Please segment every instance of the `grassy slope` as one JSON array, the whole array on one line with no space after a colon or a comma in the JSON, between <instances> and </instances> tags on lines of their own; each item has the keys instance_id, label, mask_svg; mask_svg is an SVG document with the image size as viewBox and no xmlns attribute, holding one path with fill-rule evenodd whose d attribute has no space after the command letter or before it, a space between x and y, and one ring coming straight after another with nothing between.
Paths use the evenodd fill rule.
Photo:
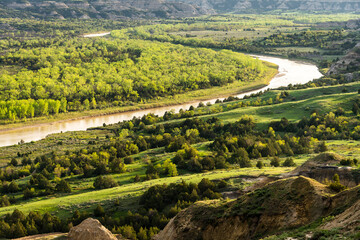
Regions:
<instances>
[{"instance_id":1,"label":"grassy slope","mask_svg":"<svg viewBox=\"0 0 360 240\"><path fill-rule=\"evenodd\" d=\"M133 164L127 166L130 172L123 174L117 174L113 175L115 179L121 183L121 186L115 188L96 191L91 187L93 179L81 179L75 176L68 179L74 190L72 194L58 195L49 197L37 198L8 207L0 208L0 216L4 214L12 211L16 208L26 212L31 210L52 211L60 216L69 215L73 210L78 208L91 210L95 204L100 202L105 205L118 198L121 199L120 211L136 208L137 199L145 189L155 184L178 182L182 180L195 182L199 182L202 178L207 177L211 179L221 179L242 176L258 176L262 174L271 175L277 175L291 170L291 168L273 168L267 167L263 169L251 168L240 169L235 167L229 170L219 170L211 172L195 174L190 174L180 170L183 175L177 177L157 179L139 183L132 183L132 180L136 174L144 175L146 168L146 159L150 157L155 157L161 162L167 158L172 157L173 153L163 153L163 149L153 149L140 153L133 157L140 159ZM284 116L293 121L297 121L304 116L309 116L313 109L318 109L323 112L326 112L337 108L340 104L348 113L351 108L350 101L358 96L357 89L360 88L360 83L351 83L346 85L298 90L289 91L291 97L296 99L293 101L267 106L252 107L240 108L221 113L205 115L200 117L205 118L214 116L219 118L226 122L232 122L237 120L241 116L245 114L252 115L256 118L260 128L264 128L266 123L272 120L277 120ZM94 139L99 134L101 142L107 141L105 135L110 133L107 129L73 133L59 134L38 142L25 144L18 146L1 148L1 152L6 153L7 159L15 155L21 148L36 149L51 149L57 141L61 138L65 149L74 147L74 139L81 139L78 148L85 147L88 139ZM349 156L356 157L360 157L360 149L359 144L354 141L329 141L329 145L331 150L339 152L340 151ZM310 155L302 155L294 158L298 165L305 161ZM196 144L196 146L203 154L207 153L206 143ZM279 91L271 91L260 97L263 99L276 96ZM348 89L348 93L341 93L344 88ZM233 102L219 104L223 106L229 104L233 104ZM207 109L218 107L220 105L213 105ZM264 159L264 163L268 163L269 159ZM21 182L25 182L29 179L22 179ZM253 101L251 99L239 101Z\"/></svg>"}]
</instances>

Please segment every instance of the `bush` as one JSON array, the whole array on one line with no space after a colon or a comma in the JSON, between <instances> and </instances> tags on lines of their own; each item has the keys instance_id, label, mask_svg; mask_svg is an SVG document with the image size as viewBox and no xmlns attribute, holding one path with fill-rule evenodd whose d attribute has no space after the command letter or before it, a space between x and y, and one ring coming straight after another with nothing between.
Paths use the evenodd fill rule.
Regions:
<instances>
[{"instance_id":1,"label":"bush","mask_svg":"<svg viewBox=\"0 0 360 240\"><path fill-rule=\"evenodd\" d=\"M286 167L291 167L296 166L296 164L293 159L294 158L288 158L284 161L283 166Z\"/></svg>"},{"instance_id":2,"label":"bush","mask_svg":"<svg viewBox=\"0 0 360 240\"><path fill-rule=\"evenodd\" d=\"M129 156L130 157L125 157L124 159L124 163L127 164L132 164L134 161L133 157Z\"/></svg>"},{"instance_id":3,"label":"bush","mask_svg":"<svg viewBox=\"0 0 360 240\"><path fill-rule=\"evenodd\" d=\"M278 157L275 157L271 160L270 165L274 167L279 167L280 165L280 161Z\"/></svg>"},{"instance_id":4,"label":"bush","mask_svg":"<svg viewBox=\"0 0 360 240\"><path fill-rule=\"evenodd\" d=\"M55 188L57 192L69 193L71 192L71 188L69 184L63 179L56 185L56 187Z\"/></svg>"},{"instance_id":5,"label":"bush","mask_svg":"<svg viewBox=\"0 0 360 240\"><path fill-rule=\"evenodd\" d=\"M347 187L343 185L338 182L334 182L329 185L330 189L331 189L336 192L340 192L346 190L347 188Z\"/></svg>"},{"instance_id":6,"label":"bush","mask_svg":"<svg viewBox=\"0 0 360 240\"><path fill-rule=\"evenodd\" d=\"M95 180L93 184L93 185L95 188L96 189L103 189L110 188L118 186L117 182L110 176L98 176Z\"/></svg>"},{"instance_id":7,"label":"bush","mask_svg":"<svg viewBox=\"0 0 360 240\"><path fill-rule=\"evenodd\" d=\"M262 161L258 161L256 165L257 168L262 169L264 165Z\"/></svg>"},{"instance_id":8,"label":"bush","mask_svg":"<svg viewBox=\"0 0 360 240\"><path fill-rule=\"evenodd\" d=\"M104 208L100 205L98 204L96 208L94 210L94 215L97 217L103 217L105 214Z\"/></svg>"},{"instance_id":9,"label":"bush","mask_svg":"<svg viewBox=\"0 0 360 240\"><path fill-rule=\"evenodd\" d=\"M14 158L12 158L11 162L10 160L10 165L15 166L15 168L18 164L18 161Z\"/></svg>"},{"instance_id":10,"label":"bush","mask_svg":"<svg viewBox=\"0 0 360 240\"><path fill-rule=\"evenodd\" d=\"M353 159L344 159L340 161L340 164L344 166L356 166L358 162L358 160L356 159L351 160Z\"/></svg>"},{"instance_id":11,"label":"bush","mask_svg":"<svg viewBox=\"0 0 360 240\"><path fill-rule=\"evenodd\" d=\"M331 189L336 192L340 192L345 190L346 189L348 188L340 183L340 179L338 174L334 174L333 178L333 182L329 185L330 189Z\"/></svg>"},{"instance_id":12,"label":"bush","mask_svg":"<svg viewBox=\"0 0 360 240\"><path fill-rule=\"evenodd\" d=\"M328 151L328 148L325 141L323 141L319 143L315 149L315 152L319 153L320 152L324 152Z\"/></svg>"}]
</instances>

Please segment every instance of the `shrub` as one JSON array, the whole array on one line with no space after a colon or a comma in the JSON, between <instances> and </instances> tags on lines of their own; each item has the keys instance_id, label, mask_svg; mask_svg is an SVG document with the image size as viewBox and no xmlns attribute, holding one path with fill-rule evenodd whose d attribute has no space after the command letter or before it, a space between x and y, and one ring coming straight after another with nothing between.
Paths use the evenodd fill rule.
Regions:
<instances>
[{"instance_id":1,"label":"shrub","mask_svg":"<svg viewBox=\"0 0 360 240\"><path fill-rule=\"evenodd\" d=\"M271 160L270 165L274 167L279 167L280 165L280 161L278 157L275 157Z\"/></svg>"},{"instance_id":2,"label":"shrub","mask_svg":"<svg viewBox=\"0 0 360 240\"><path fill-rule=\"evenodd\" d=\"M291 167L296 166L296 164L293 159L294 158L288 158L284 161L283 166L286 167Z\"/></svg>"},{"instance_id":3,"label":"shrub","mask_svg":"<svg viewBox=\"0 0 360 240\"><path fill-rule=\"evenodd\" d=\"M96 189L103 189L110 188L118 186L118 185L115 181L111 176L98 176L95 180L93 184L93 185L95 188Z\"/></svg>"},{"instance_id":4,"label":"shrub","mask_svg":"<svg viewBox=\"0 0 360 240\"><path fill-rule=\"evenodd\" d=\"M262 161L258 161L256 165L257 168L262 169L264 165Z\"/></svg>"},{"instance_id":5,"label":"shrub","mask_svg":"<svg viewBox=\"0 0 360 240\"><path fill-rule=\"evenodd\" d=\"M56 185L56 187L55 188L57 192L69 193L71 192L71 188L69 184L63 179Z\"/></svg>"},{"instance_id":6,"label":"shrub","mask_svg":"<svg viewBox=\"0 0 360 240\"><path fill-rule=\"evenodd\" d=\"M96 208L94 210L94 215L97 217L103 217L105 214L104 208L100 205L98 204Z\"/></svg>"}]
</instances>

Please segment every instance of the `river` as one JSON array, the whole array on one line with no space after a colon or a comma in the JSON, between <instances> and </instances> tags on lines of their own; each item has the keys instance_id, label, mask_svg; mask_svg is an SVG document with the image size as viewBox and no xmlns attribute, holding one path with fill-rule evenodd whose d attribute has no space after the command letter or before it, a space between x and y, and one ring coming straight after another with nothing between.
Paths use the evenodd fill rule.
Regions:
<instances>
[{"instance_id":1,"label":"river","mask_svg":"<svg viewBox=\"0 0 360 240\"><path fill-rule=\"evenodd\" d=\"M119 113L104 116L90 117L82 119L57 122L31 126L0 132L0 147L17 144L19 141L23 140L27 142L39 140L44 138L50 134L71 131L85 130L89 128L103 125L103 123L110 124L116 123L120 121L132 119L134 117L139 117L149 113L153 113L157 115L163 115L165 111L174 110L177 112L181 109L187 109L192 105L197 106L200 101L196 102L188 103L172 106L162 107L150 109ZM237 95L237 97L241 98L245 95L265 90L269 88L277 88L283 86L287 86L290 84L303 84L322 76L317 67L314 65L298 61L294 61L290 60L267 56L254 56L254 57L279 65L279 72L271 81L269 85L261 89ZM101 34L94 34L84 35L84 37L98 37L107 35L110 33L103 33ZM209 100L202 102L206 103L208 102L213 103L217 100L209 95Z\"/></svg>"}]
</instances>

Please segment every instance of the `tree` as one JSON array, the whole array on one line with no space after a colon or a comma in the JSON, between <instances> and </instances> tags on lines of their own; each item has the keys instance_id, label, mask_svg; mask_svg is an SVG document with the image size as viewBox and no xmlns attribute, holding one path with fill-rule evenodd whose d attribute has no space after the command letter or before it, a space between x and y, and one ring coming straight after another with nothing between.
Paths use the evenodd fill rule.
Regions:
<instances>
[{"instance_id":1,"label":"tree","mask_svg":"<svg viewBox=\"0 0 360 240\"><path fill-rule=\"evenodd\" d=\"M25 228L21 222L19 221L17 221L17 222L11 225L11 229L10 230L11 232L13 237L16 238L23 237L27 235L26 229Z\"/></svg>"},{"instance_id":2,"label":"tree","mask_svg":"<svg viewBox=\"0 0 360 240\"><path fill-rule=\"evenodd\" d=\"M207 178L203 178L198 185L198 187L201 192L202 193L206 191L207 189L214 190L215 188L215 183L214 183Z\"/></svg>"},{"instance_id":3,"label":"tree","mask_svg":"<svg viewBox=\"0 0 360 240\"><path fill-rule=\"evenodd\" d=\"M277 157L275 157L271 160L270 165L274 167L279 167L280 165L280 159Z\"/></svg>"},{"instance_id":4,"label":"tree","mask_svg":"<svg viewBox=\"0 0 360 240\"><path fill-rule=\"evenodd\" d=\"M360 111L360 109L358 103L354 103L352 108L352 112L356 115L358 115Z\"/></svg>"},{"instance_id":5,"label":"tree","mask_svg":"<svg viewBox=\"0 0 360 240\"><path fill-rule=\"evenodd\" d=\"M323 142L320 142L317 146L315 150L315 152L324 152L328 151L328 148L325 141L321 141Z\"/></svg>"},{"instance_id":6,"label":"tree","mask_svg":"<svg viewBox=\"0 0 360 240\"><path fill-rule=\"evenodd\" d=\"M41 174L38 174L36 178L37 180L38 187L41 189L46 189L51 188L51 185L49 181L44 175L40 173Z\"/></svg>"},{"instance_id":7,"label":"tree","mask_svg":"<svg viewBox=\"0 0 360 240\"><path fill-rule=\"evenodd\" d=\"M288 158L284 161L283 166L286 167L291 167L296 166L296 164L293 159L294 158Z\"/></svg>"},{"instance_id":8,"label":"tree","mask_svg":"<svg viewBox=\"0 0 360 240\"><path fill-rule=\"evenodd\" d=\"M334 174L333 178L333 182L329 184L330 189L331 189L336 192L340 192L345 190L346 189L348 188L340 183L340 178L338 174Z\"/></svg>"},{"instance_id":9,"label":"tree","mask_svg":"<svg viewBox=\"0 0 360 240\"><path fill-rule=\"evenodd\" d=\"M18 184L14 181L13 181L9 184L8 189L8 191L12 193L15 193L19 191L19 189Z\"/></svg>"},{"instance_id":10,"label":"tree","mask_svg":"<svg viewBox=\"0 0 360 240\"><path fill-rule=\"evenodd\" d=\"M126 238L131 239L136 239L136 232L132 226L126 225L124 226L123 226L119 228L120 230L121 235Z\"/></svg>"},{"instance_id":11,"label":"tree","mask_svg":"<svg viewBox=\"0 0 360 240\"><path fill-rule=\"evenodd\" d=\"M0 197L0 207L10 206L10 202L8 196L6 195L2 195L4 196Z\"/></svg>"},{"instance_id":12,"label":"tree","mask_svg":"<svg viewBox=\"0 0 360 240\"><path fill-rule=\"evenodd\" d=\"M85 110L86 110L90 109L90 103L88 99L85 99L83 102L83 106Z\"/></svg>"},{"instance_id":13,"label":"tree","mask_svg":"<svg viewBox=\"0 0 360 240\"><path fill-rule=\"evenodd\" d=\"M140 176L137 174L136 175L134 178L134 182L140 182L141 180Z\"/></svg>"},{"instance_id":14,"label":"tree","mask_svg":"<svg viewBox=\"0 0 360 240\"><path fill-rule=\"evenodd\" d=\"M25 220L25 216L20 210L16 209L15 209L11 215L11 220L12 222L23 221Z\"/></svg>"},{"instance_id":15,"label":"tree","mask_svg":"<svg viewBox=\"0 0 360 240\"><path fill-rule=\"evenodd\" d=\"M250 167L251 167L251 163L247 152L245 149L246 148L239 148L233 153L231 157L231 161L234 163L238 163L239 164L241 168Z\"/></svg>"},{"instance_id":16,"label":"tree","mask_svg":"<svg viewBox=\"0 0 360 240\"><path fill-rule=\"evenodd\" d=\"M99 204L98 204L96 208L94 210L94 215L97 217L103 217L105 215L105 211L103 207Z\"/></svg>"},{"instance_id":17,"label":"tree","mask_svg":"<svg viewBox=\"0 0 360 240\"><path fill-rule=\"evenodd\" d=\"M67 112L67 102L66 98L61 98L59 111L62 112Z\"/></svg>"},{"instance_id":18,"label":"tree","mask_svg":"<svg viewBox=\"0 0 360 240\"><path fill-rule=\"evenodd\" d=\"M92 109L96 109L97 104L95 98L93 97L90 103L90 108Z\"/></svg>"},{"instance_id":19,"label":"tree","mask_svg":"<svg viewBox=\"0 0 360 240\"><path fill-rule=\"evenodd\" d=\"M165 160L165 161L162 166L163 170L163 175L169 177L173 177L178 175L177 169L175 164L169 159Z\"/></svg>"},{"instance_id":20,"label":"tree","mask_svg":"<svg viewBox=\"0 0 360 240\"><path fill-rule=\"evenodd\" d=\"M18 161L14 158L12 158L10 162L10 166L11 165L16 167L18 165Z\"/></svg>"},{"instance_id":21,"label":"tree","mask_svg":"<svg viewBox=\"0 0 360 240\"><path fill-rule=\"evenodd\" d=\"M257 161L256 167L260 169L262 169L264 165L262 161L258 160L260 161Z\"/></svg>"},{"instance_id":22,"label":"tree","mask_svg":"<svg viewBox=\"0 0 360 240\"><path fill-rule=\"evenodd\" d=\"M142 226L139 230L138 235L137 233L137 238L140 240L147 240L149 239L147 235L147 230L146 228L142 228Z\"/></svg>"},{"instance_id":23,"label":"tree","mask_svg":"<svg viewBox=\"0 0 360 240\"><path fill-rule=\"evenodd\" d=\"M93 184L93 185L95 188L96 189L103 189L110 188L118 186L118 185L115 181L111 176L98 176L95 180Z\"/></svg>"},{"instance_id":24,"label":"tree","mask_svg":"<svg viewBox=\"0 0 360 240\"><path fill-rule=\"evenodd\" d=\"M35 189L33 188L26 188L23 192L23 198L25 199L29 199L35 196Z\"/></svg>"},{"instance_id":25,"label":"tree","mask_svg":"<svg viewBox=\"0 0 360 240\"><path fill-rule=\"evenodd\" d=\"M70 186L68 182L66 180L62 179L63 180L60 180L58 184L55 187L55 188L57 192L70 193L72 191Z\"/></svg>"}]
</instances>

